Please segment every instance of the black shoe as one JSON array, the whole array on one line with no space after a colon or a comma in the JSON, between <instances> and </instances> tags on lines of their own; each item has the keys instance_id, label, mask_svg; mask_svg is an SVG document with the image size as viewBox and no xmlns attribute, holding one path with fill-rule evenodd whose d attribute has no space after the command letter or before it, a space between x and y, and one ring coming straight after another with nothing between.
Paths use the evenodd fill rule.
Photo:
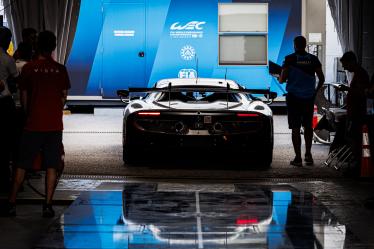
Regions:
<instances>
[{"instance_id":1,"label":"black shoe","mask_svg":"<svg viewBox=\"0 0 374 249\"><path fill-rule=\"evenodd\" d=\"M312 155L310 154L306 154L304 160L307 166L310 166L314 165L314 161Z\"/></svg>"},{"instance_id":2,"label":"black shoe","mask_svg":"<svg viewBox=\"0 0 374 249\"><path fill-rule=\"evenodd\" d=\"M1 208L0 216L3 217L15 217L16 215L16 205L13 203L8 202L3 206Z\"/></svg>"},{"instance_id":3,"label":"black shoe","mask_svg":"<svg viewBox=\"0 0 374 249\"><path fill-rule=\"evenodd\" d=\"M295 158L294 160L290 161L290 165L298 167L302 167L302 160L300 159Z\"/></svg>"},{"instance_id":4,"label":"black shoe","mask_svg":"<svg viewBox=\"0 0 374 249\"><path fill-rule=\"evenodd\" d=\"M55 215L55 213L53 209L51 204L43 204L42 217L47 218L53 218Z\"/></svg>"}]
</instances>

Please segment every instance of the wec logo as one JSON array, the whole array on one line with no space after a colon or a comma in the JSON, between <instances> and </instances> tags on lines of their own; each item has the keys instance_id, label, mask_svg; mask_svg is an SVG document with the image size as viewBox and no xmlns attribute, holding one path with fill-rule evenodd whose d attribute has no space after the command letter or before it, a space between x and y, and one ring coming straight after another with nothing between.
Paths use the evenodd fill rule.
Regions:
<instances>
[{"instance_id":1,"label":"wec logo","mask_svg":"<svg viewBox=\"0 0 374 249\"><path fill-rule=\"evenodd\" d=\"M199 39L203 38L204 34L204 26L207 22L199 21L191 21L187 23L174 22L170 27L170 37L173 39Z\"/></svg>"},{"instance_id":2,"label":"wec logo","mask_svg":"<svg viewBox=\"0 0 374 249\"><path fill-rule=\"evenodd\" d=\"M206 24L206 22L192 21L184 25L182 25L178 22L172 24L170 28L170 30L180 30L178 31L185 30L203 30L203 29L202 25Z\"/></svg>"}]
</instances>

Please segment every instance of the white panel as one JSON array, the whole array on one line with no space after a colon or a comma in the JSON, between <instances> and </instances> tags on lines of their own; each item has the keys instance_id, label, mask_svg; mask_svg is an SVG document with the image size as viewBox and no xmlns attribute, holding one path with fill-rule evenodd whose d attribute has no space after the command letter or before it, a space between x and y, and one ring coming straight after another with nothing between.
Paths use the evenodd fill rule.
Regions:
<instances>
[{"instance_id":1,"label":"white panel","mask_svg":"<svg viewBox=\"0 0 374 249\"><path fill-rule=\"evenodd\" d=\"M309 33L308 40L311 43L321 43L322 41L322 33Z\"/></svg>"},{"instance_id":2,"label":"white panel","mask_svg":"<svg viewBox=\"0 0 374 249\"><path fill-rule=\"evenodd\" d=\"M255 65L263 65L267 64L267 36L220 36L220 64L232 64Z\"/></svg>"},{"instance_id":3,"label":"white panel","mask_svg":"<svg viewBox=\"0 0 374 249\"><path fill-rule=\"evenodd\" d=\"M238 3L232 4L219 4L219 31L222 32L267 32L268 28L268 4Z\"/></svg>"},{"instance_id":4,"label":"white panel","mask_svg":"<svg viewBox=\"0 0 374 249\"><path fill-rule=\"evenodd\" d=\"M221 36L220 39L220 63L228 63L233 62L240 63L244 62L244 41L245 41L242 36Z\"/></svg>"}]
</instances>

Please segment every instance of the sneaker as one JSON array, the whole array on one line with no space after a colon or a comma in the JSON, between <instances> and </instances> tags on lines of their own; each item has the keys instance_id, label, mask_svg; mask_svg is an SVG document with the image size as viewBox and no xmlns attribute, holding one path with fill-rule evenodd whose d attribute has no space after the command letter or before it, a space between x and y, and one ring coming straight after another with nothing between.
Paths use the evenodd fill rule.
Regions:
<instances>
[{"instance_id":1,"label":"sneaker","mask_svg":"<svg viewBox=\"0 0 374 249\"><path fill-rule=\"evenodd\" d=\"M295 158L294 160L290 161L290 165L298 167L302 167L302 160L300 159Z\"/></svg>"},{"instance_id":2,"label":"sneaker","mask_svg":"<svg viewBox=\"0 0 374 249\"><path fill-rule=\"evenodd\" d=\"M313 158L311 154L307 155L306 153L304 160L306 164L306 165L310 166L314 164L314 162Z\"/></svg>"},{"instance_id":3,"label":"sneaker","mask_svg":"<svg viewBox=\"0 0 374 249\"><path fill-rule=\"evenodd\" d=\"M3 206L1 208L0 216L3 217L15 217L16 215L16 205L13 203L8 202Z\"/></svg>"},{"instance_id":4,"label":"sneaker","mask_svg":"<svg viewBox=\"0 0 374 249\"><path fill-rule=\"evenodd\" d=\"M43 204L42 217L47 218L53 218L55 215L55 213L53 209L51 204Z\"/></svg>"}]
</instances>

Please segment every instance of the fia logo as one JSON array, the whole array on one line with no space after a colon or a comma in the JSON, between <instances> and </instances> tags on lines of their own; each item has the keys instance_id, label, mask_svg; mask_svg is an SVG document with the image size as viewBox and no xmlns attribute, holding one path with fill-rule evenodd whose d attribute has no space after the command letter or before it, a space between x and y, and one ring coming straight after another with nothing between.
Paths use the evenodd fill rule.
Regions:
<instances>
[{"instance_id":1,"label":"fia logo","mask_svg":"<svg viewBox=\"0 0 374 249\"><path fill-rule=\"evenodd\" d=\"M178 77L181 78L186 78L184 79L193 78L197 78L197 71L193 69L181 69L178 74Z\"/></svg>"},{"instance_id":2,"label":"fia logo","mask_svg":"<svg viewBox=\"0 0 374 249\"><path fill-rule=\"evenodd\" d=\"M180 25L180 23L178 22L172 24L170 28L170 30L176 30L180 31L185 30L203 30L203 29L202 25L206 24L206 22L192 21L184 25Z\"/></svg>"},{"instance_id":3,"label":"fia logo","mask_svg":"<svg viewBox=\"0 0 374 249\"><path fill-rule=\"evenodd\" d=\"M182 59L187 61L192 60L195 56L196 53L194 47L193 47L190 45L186 45L181 49L180 54L182 58Z\"/></svg>"}]
</instances>

